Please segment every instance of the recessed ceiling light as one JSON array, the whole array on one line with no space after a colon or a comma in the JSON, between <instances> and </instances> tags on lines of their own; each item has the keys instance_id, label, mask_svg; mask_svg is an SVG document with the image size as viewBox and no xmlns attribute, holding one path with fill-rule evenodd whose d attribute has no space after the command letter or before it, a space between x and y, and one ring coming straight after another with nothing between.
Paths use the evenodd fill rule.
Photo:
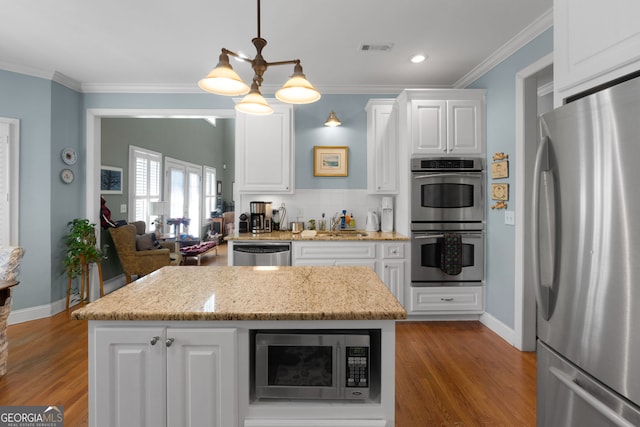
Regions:
<instances>
[{"instance_id":1,"label":"recessed ceiling light","mask_svg":"<svg viewBox=\"0 0 640 427\"><path fill-rule=\"evenodd\" d=\"M421 54L417 54L409 58L412 63L420 63L425 61L427 57L425 55Z\"/></svg>"}]
</instances>

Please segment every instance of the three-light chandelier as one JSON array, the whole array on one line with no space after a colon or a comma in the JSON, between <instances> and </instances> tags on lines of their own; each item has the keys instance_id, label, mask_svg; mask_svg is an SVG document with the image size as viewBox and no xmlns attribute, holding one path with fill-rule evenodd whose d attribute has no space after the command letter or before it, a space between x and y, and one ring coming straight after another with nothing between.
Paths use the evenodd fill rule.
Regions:
<instances>
[{"instance_id":1,"label":"three-light chandelier","mask_svg":"<svg viewBox=\"0 0 640 427\"><path fill-rule=\"evenodd\" d=\"M263 115L272 114L273 110L259 91L263 81L263 75L269 66L295 64L293 76L279 89L275 93L276 98L283 102L295 104L305 104L314 102L320 99L320 93L305 77L299 59L274 62L267 62L262 55L262 51L268 42L261 37L260 10L260 0L257 0L257 37L253 38L252 42L258 52L254 59L246 58L223 47L217 66L204 78L198 82L199 87L205 91L221 95L232 96L247 95L234 107L239 111L251 114ZM252 84L248 86L233 69L229 62L229 54L241 61L250 63L254 73Z\"/></svg>"}]
</instances>

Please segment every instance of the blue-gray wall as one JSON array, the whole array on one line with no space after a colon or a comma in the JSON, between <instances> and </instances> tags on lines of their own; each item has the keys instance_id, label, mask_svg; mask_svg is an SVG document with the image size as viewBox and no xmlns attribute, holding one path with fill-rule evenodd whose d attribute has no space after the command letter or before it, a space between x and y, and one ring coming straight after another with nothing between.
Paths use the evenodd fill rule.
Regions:
<instances>
[{"instance_id":1,"label":"blue-gray wall","mask_svg":"<svg viewBox=\"0 0 640 427\"><path fill-rule=\"evenodd\" d=\"M514 210L516 201L514 188L516 171L515 164L515 93L516 73L553 51L552 29L549 29L470 85L469 88L487 89L487 165L491 164L493 153L502 152L510 154L509 179L499 181L510 184L509 210ZM487 200L487 264L486 281L487 285L486 302L486 312L511 328L514 328L515 260L515 227L504 224L504 210L493 210L489 208L495 201ZM492 180L488 179L488 186Z\"/></svg>"}]
</instances>

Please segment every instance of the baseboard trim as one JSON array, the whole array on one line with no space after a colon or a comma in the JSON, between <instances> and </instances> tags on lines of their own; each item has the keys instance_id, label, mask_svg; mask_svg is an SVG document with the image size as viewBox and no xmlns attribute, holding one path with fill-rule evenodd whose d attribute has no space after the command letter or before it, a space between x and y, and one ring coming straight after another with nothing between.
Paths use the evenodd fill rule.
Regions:
<instances>
[{"instance_id":1,"label":"baseboard trim","mask_svg":"<svg viewBox=\"0 0 640 427\"><path fill-rule=\"evenodd\" d=\"M503 339L511 345L514 345L514 330L493 316L485 312L480 317L480 322L486 326Z\"/></svg>"},{"instance_id":2,"label":"baseboard trim","mask_svg":"<svg viewBox=\"0 0 640 427\"><path fill-rule=\"evenodd\" d=\"M66 310L66 294L65 297L61 299L48 304L11 311L7 320L7 324L11 325L44 318L50 317ZM125 278L124 274L122 274L113 278L103 282L103 286L105 294L106 295L125 285ZM76 300L75 305L72 300L70 307L74 307L80 303Z\"/></svg>"}]
</instances>

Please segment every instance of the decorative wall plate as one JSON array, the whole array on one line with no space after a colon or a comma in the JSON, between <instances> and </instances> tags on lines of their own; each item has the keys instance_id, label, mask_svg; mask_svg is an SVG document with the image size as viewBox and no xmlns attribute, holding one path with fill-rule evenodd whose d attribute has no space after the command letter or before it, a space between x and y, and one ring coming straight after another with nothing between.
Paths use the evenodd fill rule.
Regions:
<instances>
[{"instance_id":1,"label":"decorative wall plate","mask_svg":"<svg viewBox=\"0 0 640 427\"><path fill-rule=\"evenodd\" d=\"M63 169L61 172L61 178L64 183L69 184L74 181L74 174L72 170L68 169Z\"/></svg>"},{"instance_id":2,"label":"decorative wall plate","mask_svg":"<svg viewBox=\"0 0 640 427\"><path fill-rule=\"evenodd\" d=\"M76 163L77 161L77 155L75 150L71 148L67 148L63 149L61 154L62 158L63 161L68 165L72 165Z\"/></svg>"}]
</instances>

